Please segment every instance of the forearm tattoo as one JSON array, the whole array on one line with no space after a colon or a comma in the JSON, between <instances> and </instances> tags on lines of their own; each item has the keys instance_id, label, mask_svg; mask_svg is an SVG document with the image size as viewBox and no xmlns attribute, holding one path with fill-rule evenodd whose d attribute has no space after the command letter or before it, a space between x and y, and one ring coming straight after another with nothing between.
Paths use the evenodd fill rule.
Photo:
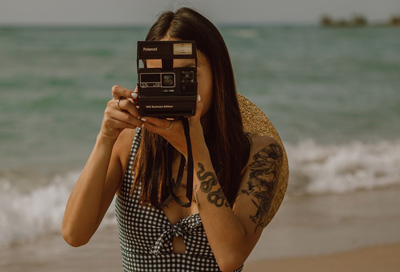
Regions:
<instances>
[{"instance_id":1,"label":"forearm tattoo","mask_svg":"<svg viewBox=\"0 0 400 272\"><path fill-rule=\"evenodd\" d=\"M205 193L207 193L207 199L209 203L213 204L218 207L223 207L221 206L229 207L229 203L226 198L221 188L218 188L218 190L212 190L214 186L218 184L218 181L216 175L212 172L206 172L205 169L204 165L202 163L198 163L198 167L201 169L197 172L197 176L200 181L200 190Z\"/></svg>"},{"instance_id":2,"label":"forearm tattoo","mask_svg":"<svg viewBox=\"0 0 400 272\"><path fill-rule=\"evenodd\" d=\"M250 216L250 218L256 225L255 232L260 227L264 228L268 223L268 215L274 195L276 190L281 168L283 157L283 152L281 147L277 144L271 144L266 146L256 154L253 157L253 162L249 165L250 175L246 189L242 190L242 193L252 197L252 203L256 206L257 210L255 214Z\"/></svg>"}]
</instances>

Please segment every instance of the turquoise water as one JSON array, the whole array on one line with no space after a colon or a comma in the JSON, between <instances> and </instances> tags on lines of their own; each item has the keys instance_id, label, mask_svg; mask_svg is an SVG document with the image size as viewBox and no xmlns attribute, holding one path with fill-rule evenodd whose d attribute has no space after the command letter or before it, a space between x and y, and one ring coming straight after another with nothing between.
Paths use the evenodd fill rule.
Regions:
<instances>
[{"instance_id":1,"label":"turquoise water","mask_svg":"<svg viewBox=\"0 0 400 272\"><path fill-rule=\"evenodd\" d=\"M400 92L400 28L362 28L328 29L315 26L220 26L231 54L239 91L255 102L269 117L280 133L288 153L291 172L288 194L319 193L337 193L360 189L367 189L400 183ZM0 208L0 232L11 234L10 239L32 235L14 228L16 224L35 225L38 231L48 224L50 229L57 228L69 193L93 145L100 126L104 109L111 96L111 88L115 83L132 89L136 84L136 41L144 39L147 27L119 28L33 28L0 28ZM26 219L34 209L41 219ZM19 203L22 197L30 209L22 209ZM52 212L43 217L43 210L53 207ZM0 244L7 242L4 237Z\"/></svg>"},{"instance_id":2,"label":"turquoise water","mask_svg":"<svg viewBox=\"0 0 400 272\"><path fill-rule=\"evenodd\" d=\"M284 141L294 143L306 139L312 139L319 143L344 143L354 140L364 140L397 139L400 131L400 29L390 28L385 29L373 28L326 29L318 27L261 26L257 27L220 27L231 53L237 79L239 91L254 101L266 112L278 129ZM73 164L89 151L99 128L105 103L110 97L110 86L117 84L132 88L136 81L135 53L137 40L143 39L147 28L112 28L108 29L92 28L8 28L0 30L0 124L1 154L0 169L31 164L34 156L36 162Z\"/></svg>"}]
</instances>

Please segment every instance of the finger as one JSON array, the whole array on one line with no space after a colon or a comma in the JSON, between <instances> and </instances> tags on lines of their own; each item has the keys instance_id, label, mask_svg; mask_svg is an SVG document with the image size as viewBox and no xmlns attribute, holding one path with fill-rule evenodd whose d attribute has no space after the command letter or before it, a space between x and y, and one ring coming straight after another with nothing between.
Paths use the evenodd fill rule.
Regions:
<instances>
[{"instance_id":1,"label":"finger","mask_svg":"<svg viewBox=\"0 0 400 272\"><path fill-rule=\"evenodd\" d=\"M166 129L162 128L159 127L153 124L146 121L144 121L142 127L143 127L149 131L157 134L161 136L164 136L166 131Z\"/></svg>"},{"instance_id":2,"label":"finger","mask_svg":"<svg viewBox=\"0 0 400 272\"><path fill-rule=\"evenodd\" d=\"M122 87L123 86L115 85L112 88L112 94L115 99L118 99L122 97L127 98L131 98L131 93L132 95L133 91Z\"/></svg>"},{"instance_id":3,"label":"finger","mask_svg":"<svg viewBox=\"0 0 400 272\"><path fill-rule=\"evenodd\" d=\"M168 120L164 119L149 117L145 117L141 119L141 120L147 123L149 123L155 126L165 130L166 129L171 128L171 125L173 121Z\"/></svg>"},{"instance_id":4,"label":"finger","mask_svg":"<svg viewBox=\"0 0 400 272\"><path fill-rule=\"evenodd\" d=\"M110 114L110 118L111 118L130 124L136 126L141 126L143 122L140 120L131 115L130 113L118 110L117 111L113 110Z\"/></svg>"},{"instance_id":5,"label":"finger","mask_svg":"<svg viewBox=\"0 0 400 272\"><path fill-rule=\"evenodd\" d=\"M136 125L122 121L118 119L112 118L111 117L108 121L108 127L112 129L124 129L129 128L134 129L142 125Z\"/></svg>"},{"instance_id":6,"label":"finger","mask_svg":"<svg viewBox=\"0 0 400 272\"><path fill-rule=\"evenodd\" d=\"M131 95L131 97L134 99L132 100L135 105L139 104L138 103L138 87L137 85L134 91Z\"/></svg>"},{"instance_id":7,"label":"finger","mask_svg":"<svg viewBox=\"0 0 400 272\"><path fill-rule=\"evenodd\" d=\"M116 103L118 108L119 105L119 109L124 110L130 113L133 117L137 118L139 117L139 113L137 108L136 107L134 103L133 103L128 99L119 99L119 103L118 105L118 100Z\"/></svg>"}]
</instances>

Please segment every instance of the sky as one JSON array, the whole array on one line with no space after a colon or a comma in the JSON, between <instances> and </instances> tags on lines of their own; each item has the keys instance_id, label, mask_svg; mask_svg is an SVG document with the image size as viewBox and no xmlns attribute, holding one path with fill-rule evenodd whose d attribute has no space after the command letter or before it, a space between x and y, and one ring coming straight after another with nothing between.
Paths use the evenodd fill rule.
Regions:
<instances>
[{"instance_id":1,"label":"sky","mask_svg":"<svg viewBox=\"0 0 400 272\"><path fill-rule=\"evenodd\" d=\"M317 23L321 15L328 14L335 18L350 18L355 14L362 14L372 21L383 21L394 15L400 15L400 0L194 0L190 1L176 0L0 0L0 25L126 25L149 24L153 22L159 13L166 9L175 9L183 5L189 6L196 9L215 23L299 23Z\"/></svg>"}]
</instances>

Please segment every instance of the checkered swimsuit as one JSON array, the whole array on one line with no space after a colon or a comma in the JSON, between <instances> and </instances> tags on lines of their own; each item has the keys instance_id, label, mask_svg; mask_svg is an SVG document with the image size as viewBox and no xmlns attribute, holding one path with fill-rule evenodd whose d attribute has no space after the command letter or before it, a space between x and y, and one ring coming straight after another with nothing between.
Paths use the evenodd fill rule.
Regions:
<instances>
[{"instance_id":1,"label":"checkered swimsuit","mask_svg":"<svg viewBox=\"0 0 400 272\"><path fill-rule=\"evenodd\" d=\"M153 207L149 205L143 205L139 204L140 189L138 185L134 191L133 196L130 196L130 191L133 183L134 177L132 173L132 164L140 143L141 137L141 129L138 128L133 142L128 167L126 171L122 187L119 194L116 199L116 206L115 211L119 229L119 233L123 265L125 272L138 271L220 271L210 247L199 214L193 214L181 220L176 224L172 225L162 210ZM179 236L183 237L186 248L185 254L174 253L172 244L173 238ZM241 272L243 266L236 270Z\"/></svg>"}]
</instances>

